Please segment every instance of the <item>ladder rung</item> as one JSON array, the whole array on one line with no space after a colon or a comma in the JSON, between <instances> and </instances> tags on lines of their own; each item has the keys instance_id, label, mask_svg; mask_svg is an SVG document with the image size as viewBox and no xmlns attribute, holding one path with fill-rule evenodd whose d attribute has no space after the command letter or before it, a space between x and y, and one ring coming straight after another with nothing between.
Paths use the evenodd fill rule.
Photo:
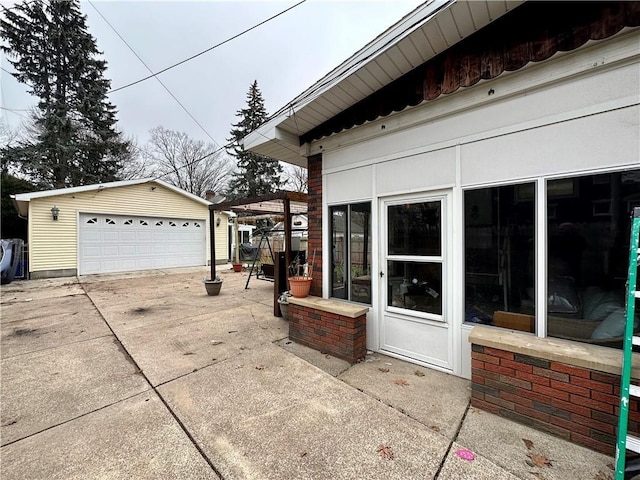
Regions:
<instances>
[{"instance_id":1,"label":"ladder rung","mask_svg":"<svg viewBox=\"0 0 640 480\"><path fill-rule=\"evenodd\" d=\"M640 397L640 386L631 384L629 387L629 394L635 397Z\"/></svg>"},{"instance_id":2,"label":"ladder rung","mask_svg":"<svg viewBox=\"0 0 640 480\"><path fill-rule=\"evenodd\" d=\"M631 435L627 435L626 440L626 448L633 451L637 453L640 453L640 438Z\"/></svg>"},{"instance_id":3,"label":"ladder rung","mask_svg":"<svg viewBox=\"0 0 640 480\"><path fill-rule=\"evenodd\" d=\"M638 346L640 346L640 337L638 336L633 336L632 339L632 344Z\"/></svg>"}]
</instances>

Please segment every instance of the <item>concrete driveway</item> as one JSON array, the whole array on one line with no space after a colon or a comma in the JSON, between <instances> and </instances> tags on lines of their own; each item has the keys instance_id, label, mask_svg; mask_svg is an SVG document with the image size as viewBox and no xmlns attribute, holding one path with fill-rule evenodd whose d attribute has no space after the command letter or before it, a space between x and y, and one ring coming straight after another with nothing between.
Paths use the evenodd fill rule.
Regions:
<instances>
[{"instance_id":1,"label":"concrete driveway","mask_svg":"<svg viewBox=\"0 0 640 480\"><path fill-rule=\"evenodd\" d=\"M0 464L2 479L71 478L375 479L573 479L611 479L610 458L470 408L468 381L373 353L355 367L287 341L287 322L272 315L272 283L254 279L245 291L246 274L221 270L224 283L220 297L207 297L202 282L206 269L180 269L174 270L12 283L2 289ZM550 460L550 465L530 465L532 451ZM472 462L458 453L465 448L476 452Z\"/></svg>"}]
</instances>

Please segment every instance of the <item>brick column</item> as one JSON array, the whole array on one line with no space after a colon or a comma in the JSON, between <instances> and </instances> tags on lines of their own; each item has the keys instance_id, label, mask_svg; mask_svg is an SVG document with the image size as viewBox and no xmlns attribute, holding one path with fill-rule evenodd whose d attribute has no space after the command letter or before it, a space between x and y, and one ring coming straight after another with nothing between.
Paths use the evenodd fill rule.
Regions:
<instances>
[{"instance_id":1,"label":"brick column","mask_svg":"<svg viewBox=\"0 0 640 480\"><path fill-rule=\"evenodd\" d=\"M313 278L310 294L316 296L322 297L322 268L323 262L322 247L323 243L322 236L322 154L308 157L308 248L307 252L309 261L312 259L315 251Z\"/></svg>"}]
</instances>

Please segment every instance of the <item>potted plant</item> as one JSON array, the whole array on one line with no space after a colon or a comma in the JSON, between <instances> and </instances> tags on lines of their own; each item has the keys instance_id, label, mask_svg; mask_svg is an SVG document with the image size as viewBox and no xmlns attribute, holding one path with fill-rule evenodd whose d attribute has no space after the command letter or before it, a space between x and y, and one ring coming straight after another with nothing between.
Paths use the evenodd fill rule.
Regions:
<instances>
[{"instance_id":1,"label":"potted plant","mask_svg":"<svg viewBox=\"0 0 640 480\"><path fill-rule=\"evenodd\" d=\"M313 265L313 259L311 264L300 264L296 262L290 266L290 274L289 281L290 293L297 298L303 298L308 296L313 278L312 279ZM314 252L314 259L315 257L315 250Z\"/></svg>"}]
</instances>

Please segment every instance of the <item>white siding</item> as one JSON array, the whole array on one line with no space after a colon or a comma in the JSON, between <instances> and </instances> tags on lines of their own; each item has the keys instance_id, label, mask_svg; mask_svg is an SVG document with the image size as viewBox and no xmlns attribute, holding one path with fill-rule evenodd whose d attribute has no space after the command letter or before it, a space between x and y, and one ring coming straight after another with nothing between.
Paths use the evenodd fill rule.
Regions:
<instances>
[{"instance_id":1,"label":"white siding","mask_svg":"<svg viewBox=\"0 0 640 480\"><path fill-rule=\"evenodd\" d=\"M327 175L326 188L324 192L327 203L350 202L365 199L370 199L372 195L373 168L369 165L368 167L356 168L335 174L331 174Z\"/></svg>"}]
</instances>

